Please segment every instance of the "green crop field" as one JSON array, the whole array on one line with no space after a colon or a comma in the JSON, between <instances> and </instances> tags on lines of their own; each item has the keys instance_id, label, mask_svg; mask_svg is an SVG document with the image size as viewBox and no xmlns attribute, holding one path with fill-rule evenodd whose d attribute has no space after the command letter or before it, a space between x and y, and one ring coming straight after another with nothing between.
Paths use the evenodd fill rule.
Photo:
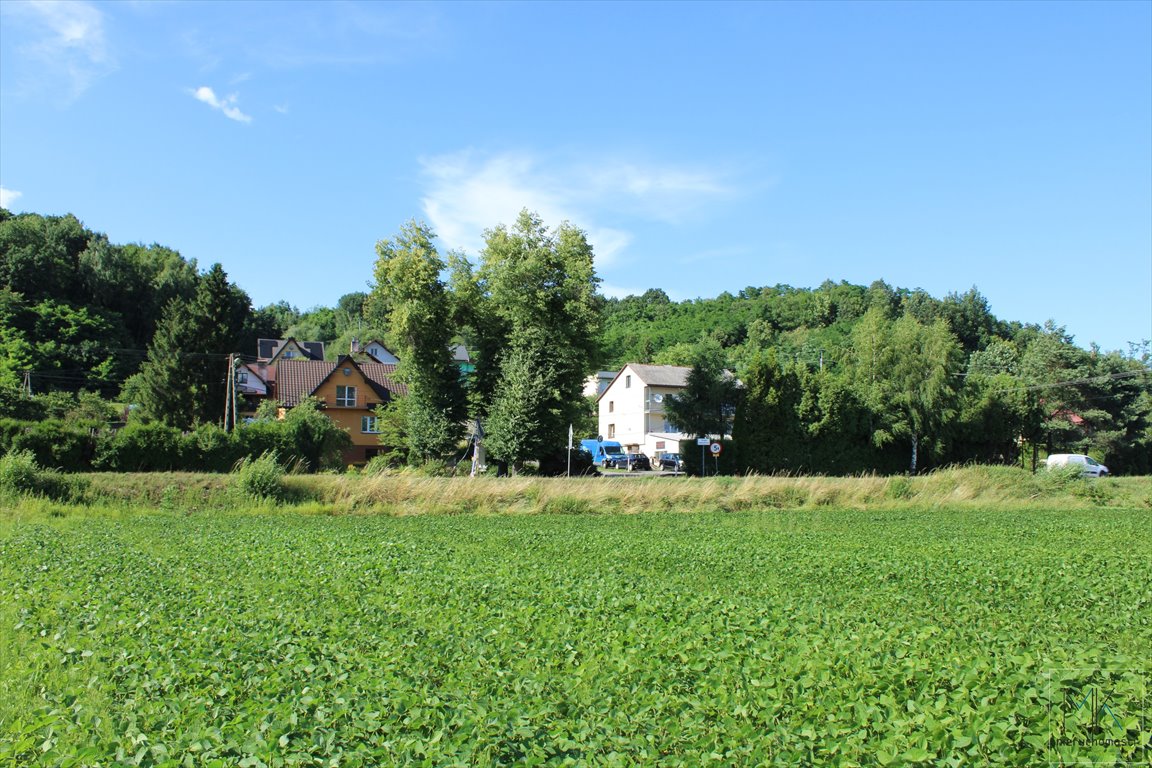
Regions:
<instances>
[{"instance_id":1,"label":"green crop field","mask_svg":"<svg viewBox=\"0 0 1152 768\"><path fill-rule=\"evenodd\" d=\"M41 513L0 517L0 766L753 765L1149 765L1148 686L1152 655L1152 527L1147 509L822 508L602 515L321 516L262 506L249 512L90 511L44 506Z\"/></svg>"}]
</instances>

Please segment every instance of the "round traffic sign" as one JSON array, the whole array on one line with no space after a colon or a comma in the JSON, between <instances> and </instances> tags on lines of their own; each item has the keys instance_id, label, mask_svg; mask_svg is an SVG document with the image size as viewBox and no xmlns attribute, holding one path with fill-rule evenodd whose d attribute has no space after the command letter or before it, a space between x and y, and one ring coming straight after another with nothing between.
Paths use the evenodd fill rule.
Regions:
<instances>
[{"instance_id":1,"label":"round traffic sign","mask_svg":"<svg viewBox=\"0 0 1152 768\"><path fill-rule=\"evenodd\" d=\"M710 451L713 456L719 456L722 451L722 444L718 442L712 442L709 448Z\"/></svg>"}]
</instances>

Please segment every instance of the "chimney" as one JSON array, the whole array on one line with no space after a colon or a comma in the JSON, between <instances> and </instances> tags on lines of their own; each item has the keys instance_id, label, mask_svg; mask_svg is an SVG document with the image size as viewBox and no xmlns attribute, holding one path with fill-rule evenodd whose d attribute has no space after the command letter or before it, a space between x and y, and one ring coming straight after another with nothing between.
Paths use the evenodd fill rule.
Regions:
<instances>
[{"instance_id":1,"label":"chimney","mask_svg":"<svg viewBox=\"0 0 1152 768\"><path fill-rule=\"evenodd\" d=\"M351 347L350 351L352 355L357 354L361 351L360 348L360 341L355 337L351 339Z\"/></svg>"}]
</instances>

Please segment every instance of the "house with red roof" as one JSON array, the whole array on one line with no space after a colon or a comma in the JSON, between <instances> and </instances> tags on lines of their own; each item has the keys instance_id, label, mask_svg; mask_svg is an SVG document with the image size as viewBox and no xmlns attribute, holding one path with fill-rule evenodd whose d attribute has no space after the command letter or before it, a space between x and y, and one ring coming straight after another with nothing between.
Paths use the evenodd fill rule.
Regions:
<instances>
[{"instance_id":1,"label":"house with red roof","mask_svg":"<svg viewBox=\"0 0 1152 768\"><path fill-rule=\"evenodd\" d=\"M394 378L396 365L376 362L359 362L349 354L336 361L282 359L275 365L274 396L284 410L292 408L310 396L320 401L323 414L350 434L353 446L345 451L344 462L350 464L363 464L381 451L377 408L407 394L407 386Z\"/></svg>"}]
</instances>

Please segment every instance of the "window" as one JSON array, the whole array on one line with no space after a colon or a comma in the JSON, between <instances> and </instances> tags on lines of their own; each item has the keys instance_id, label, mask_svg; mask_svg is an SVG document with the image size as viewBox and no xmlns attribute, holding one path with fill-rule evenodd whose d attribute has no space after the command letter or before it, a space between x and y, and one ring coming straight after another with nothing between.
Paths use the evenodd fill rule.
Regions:
<instances>
[{"instance_id":1,"label":"window","mask_svg":"<svg viewBox=\"0 0 1152 768\"><path fill-rule=\"evenodd\" d=\"M361 432L374 434L379 432L378 425L378 417L374 416L363 416L361 422Z\"/></svg>"},{"instance_id":2,"label":"window","mask_svg":"<svg viewBox=\"0 0 1152 768\"><path fill-rule=\"evenodd\" d=\"M615 438L615 424L608 424L608 438L611 439Z\"/></svg>"},{"instance_id":3,"label":"window","mask_svg":"<svg viewBox=\"0 0 1152 768\"><path fill-rule=\"evenodd\" d=\"M608 409L610 413L614 412L614 401L609 401L609 407Z\"/></svg>"},{"instance_id":4,"label":"window","mask_svg":"<svg viewBox=\"0 0 1152 768\"><path fill-rule=\"evenodd\" d=\"M282 359L289 360L299 357L298 353L294 349L289 349L282 354Z\"/></svg>"},{"instance_id":5,"label":"window","mask_svg":"<svg viewBox=\"0 0 1152 768\"><path fill-rule=\"evenodd\" d=\"M344 407L355 407L357 403L356 386L348 386L338 385L336 388L336 405Z\"/></svg>"},{"instance_id":6,"label":"window","mask_svg":"<svg viewBox=\"0 0 1152 768\"><path fill-rule=\"evenodd\" d=\"M625 378L625 388L630 388L631 386L631 375L626 375Z\"/></svg>"},{"instance_id":7,"label":"window","mask_svg":"<svg viewBox=\"0 0 1152 768\"><path fill-rule=\"evenodd\" d=\"M236 374L236 383L242 385L248 383L248 371L238 371Z\"/></svg>"}]
</instances>

